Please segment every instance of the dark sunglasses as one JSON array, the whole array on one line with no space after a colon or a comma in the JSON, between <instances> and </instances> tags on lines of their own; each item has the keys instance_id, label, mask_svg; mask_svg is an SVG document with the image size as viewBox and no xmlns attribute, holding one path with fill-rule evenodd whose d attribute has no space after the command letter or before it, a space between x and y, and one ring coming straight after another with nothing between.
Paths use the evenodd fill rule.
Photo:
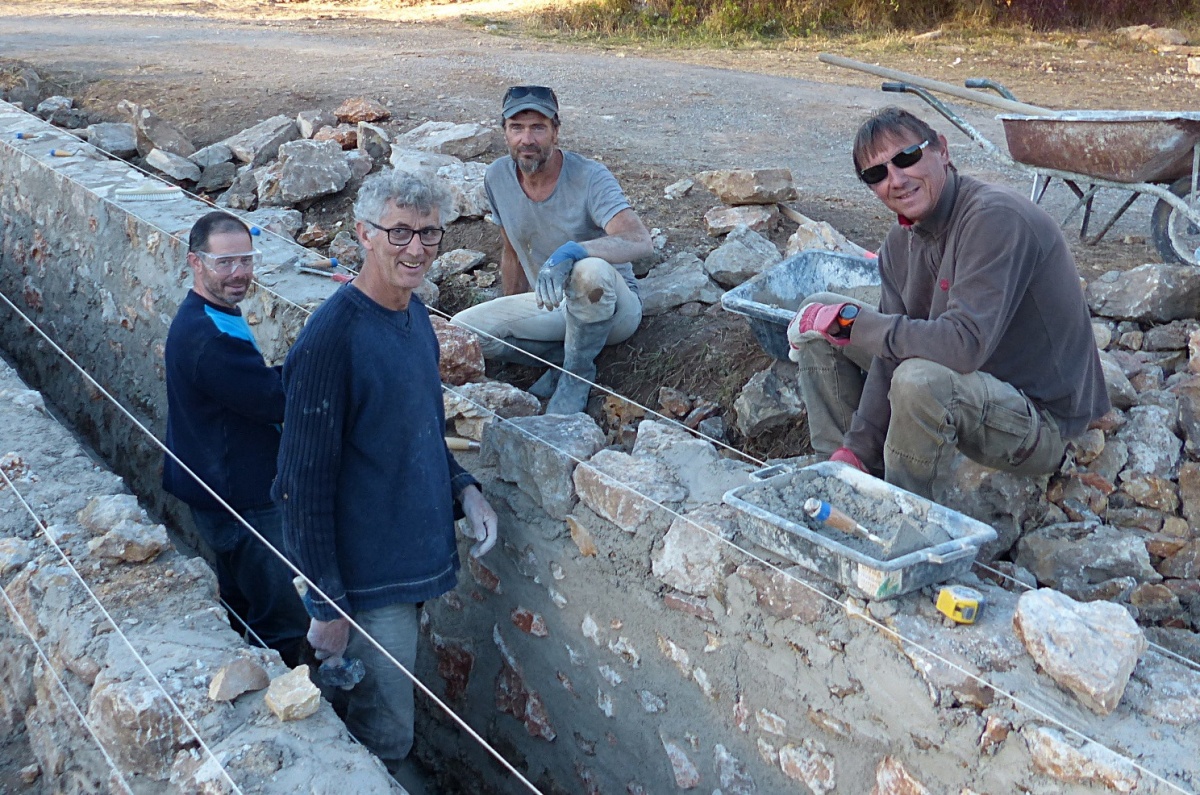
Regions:
<instances>
[{"instance_id":1,"label":"dark sunglasses","mask_svg":"<svg viewBox=\"0 0 1200 795\"><path fill-rule=\"evenodd\" d=\"M929 139L920 143L909 146L901 150L890 159L890 163L900 169L911 167L920 161L923 155L923 151L930 143ZM874 185L884 180L888 175L887 162L864 169L859 172L860 179L868 185Z\"/></svg>"},{"instance_id":2,"label":"dark sunglasses","mask_svg":"<svg viewBox=\"0 0 1200 795\"><path fill-rule=\"evenodd\" d=\"M529 85L527 86L512 86L507 90L503 100L504 104L530 96L536 99L550 102L557 108L558 102L555 92L551 88L544 86Z\"/></svg>"}]
</instances>

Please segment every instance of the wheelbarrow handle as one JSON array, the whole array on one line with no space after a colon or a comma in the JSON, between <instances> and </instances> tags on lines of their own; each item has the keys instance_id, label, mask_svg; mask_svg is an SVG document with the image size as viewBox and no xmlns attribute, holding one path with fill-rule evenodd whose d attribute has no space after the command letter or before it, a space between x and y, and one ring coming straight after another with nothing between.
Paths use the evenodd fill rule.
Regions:
<instances>
[{"instance_id":1,"label":"wheelbarrow handle","mask_svg":"<svg viewBox=\"0 0 1200 795\"><path fill-rule=\"evenodd\" d=\"M989 89L994 91L1007 99L1014 101L1018 101L1015 95L1002 84L988 78L968 78L964 82L965 87L973 89Z\"/></svg>"},{"instance_id":2,"label":"wheelbarrow handle","mask_svg":"<svg viewBox=\"0 0 1200 795\"><path fill-rule=\"evenodd\" d=\"M881 90L885 92L901 93L910 92L911 88L908 84L901 82L886 82L881 85Z\"/></svg>"}]
</instances>

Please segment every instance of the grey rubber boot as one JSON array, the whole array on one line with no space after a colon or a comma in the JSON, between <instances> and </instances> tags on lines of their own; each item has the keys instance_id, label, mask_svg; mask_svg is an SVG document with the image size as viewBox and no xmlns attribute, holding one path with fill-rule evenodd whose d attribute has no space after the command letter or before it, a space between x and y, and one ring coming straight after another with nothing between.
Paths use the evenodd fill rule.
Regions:
<instances>
[{"instance_id":1,"label":"grey rubber boot","mask_svg":"<svg viewBox=\"0 0 1200 795\"><path fill-rule=\"evenodd\" d=\"M605 345L616 319L615 315L603 321L592 323L583 323L568 311L566 318L563 370L545 413L563 415L584 412L591 387L597 373L595 360Z\"/></svg>"},{"instance_id":2,"label":"grey rubber boot","mask_svg":"<svg viewBox=\"0 0 1200 795\"><path fill-rule=\"evenodd\" d=\"M556 364L561 364L564 358L563 343L558 341L542 341L511 337L507 337L503 339L506 344L503 354L496 356L490 357L492 361L517 364L525 366L538 367L544 366L547 361Z\"/></svg>"},{"instance_id":3,"label":"grey rubber boot","mask_svg":"<svg viewBox=\"0 0 1200 795\"><path fill-rule=\"evenodd\" d=\"M547 369L537 381L529 387L527 391L539 399L543 400L548 399L554 394L560 379L560 369L553 367Z\"/></svg>"}]
</instances>

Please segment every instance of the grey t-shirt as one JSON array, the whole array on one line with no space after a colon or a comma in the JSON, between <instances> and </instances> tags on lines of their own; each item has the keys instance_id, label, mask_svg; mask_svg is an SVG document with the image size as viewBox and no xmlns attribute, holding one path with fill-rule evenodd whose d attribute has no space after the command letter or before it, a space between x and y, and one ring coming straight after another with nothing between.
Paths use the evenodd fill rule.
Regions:
<instances>
[{"instance_id":1,"label":"grey t-shirt","mask_svg":"<svg viewBox=\"0 0 1200 795\"><path fill-rule=\"evenodd\" d=\"M519 258L529 284L534 285L541 266L558 247L568 242L583 242L605 236L604 228L620 211L631 207L617 181L605 165L563 149L563 166L553 193L541 203L530 200L520 185L515 164L510 156L504 156L490 165L485 173L485 187L493 216L502 227ZM612 263L636 294L637 288L631 263Z\"/></svg>"}]
</instances>

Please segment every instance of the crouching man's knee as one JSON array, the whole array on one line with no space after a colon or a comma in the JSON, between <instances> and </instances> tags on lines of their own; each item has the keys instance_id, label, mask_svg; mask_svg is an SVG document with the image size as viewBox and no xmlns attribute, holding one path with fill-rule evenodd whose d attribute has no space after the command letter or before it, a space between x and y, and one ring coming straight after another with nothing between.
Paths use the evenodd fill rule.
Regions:
<instances>
[{"instance_id":1,"label":"crouching man's knee","mask_svg":"<svg viewBox=\"0 0 1200 795\"><path fill-rule=\"evenodd\" d=\"M605 260L595 257L589 257L575 263L572 269L566 292L566 310L584 323L592 323L607 320L615 314L617 302L617 282L621 277L613 266Z\"/></svg>"},{"instance_id":2,"label":"crouching man's knee","mask_svg":"<svg viewBox=\"0 0 1200 795\"><path fill-rule=\"evenodd\" d=\"M943 365L925 359L909 359L899 364L893 373L889 396L894 418L904 416L944 417L953 401L956 372Z\"/></svg>"}]
</instances>

